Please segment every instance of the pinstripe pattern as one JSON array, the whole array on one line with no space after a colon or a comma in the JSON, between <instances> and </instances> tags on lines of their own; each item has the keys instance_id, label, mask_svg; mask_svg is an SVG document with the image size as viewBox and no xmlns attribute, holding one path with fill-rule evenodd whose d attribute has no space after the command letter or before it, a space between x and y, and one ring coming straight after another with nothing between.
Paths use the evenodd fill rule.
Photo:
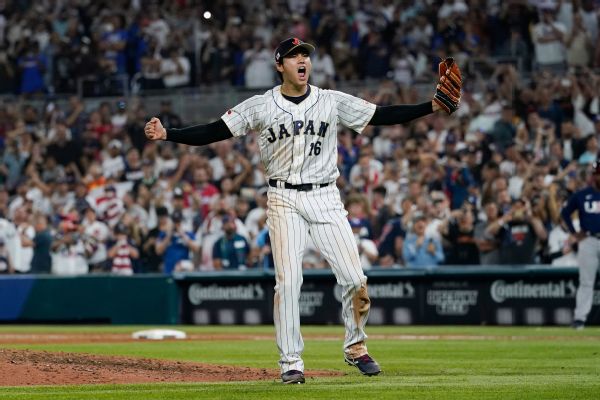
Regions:
<instances>
[{"instance_id":1,"label":"pinstripe pattern","mask_svg":"<svg viewBox=\"0 0 600 400\"><path fill-rule=\"evenodd\" d=\"M346 330L344 349L348 354L349 346L364 342L367 337L364 330L368 315L355 313L353 302L357 293L367 282L362 270L357 246L338 190L334 183L339 175L337 167L337 134L339 123L360 133L374 115L376 105L344 93L312 87L310 95L298 105L281 96L280 87L276 87L262 95L252 97L228 111L221 117L235 137L245 135L250 129L258 132L258 143L267 178L296 185L332 183L325 187L306 192L290 189L269 187L268 196L267 222L270 234L276 274L274 313L277 345L280 353L280 367L282 373L292 370L304 371L302 356L304 345L300 330L299 301L302 282L302 260L309 234L331 267L342 289L343 318Z\"/></svg>"},{"instance_id":2,"label":"pinstripe pattern","mask_svg":"<svg viewBox=\"0 0 600 400\"><path fill-rule=\"evenodd\" d=\"M251 97L223 114L222 118L235 137L243 136L250 130L259 132L258 143L267 178L285 181L292 184L313 183L317 184L334 182L340 174L337 168L337 136L338 124L342 124L360 133L369 122L377 106L362 99L337 91L325 90L312 86L311 94L300 104L295 104L287 100L281 95L280 87L275 87L264 94ZM300 121L303 125L298 135L294 135L294 121ZM322 123L327 125L324 137L318 136ZM314 145L319 142L320 151L319 155L314 155ZM314 134L308 129L309 121L313 121ZM282 133L281 125L287 133Z\"/></svg>"}]
</instances>

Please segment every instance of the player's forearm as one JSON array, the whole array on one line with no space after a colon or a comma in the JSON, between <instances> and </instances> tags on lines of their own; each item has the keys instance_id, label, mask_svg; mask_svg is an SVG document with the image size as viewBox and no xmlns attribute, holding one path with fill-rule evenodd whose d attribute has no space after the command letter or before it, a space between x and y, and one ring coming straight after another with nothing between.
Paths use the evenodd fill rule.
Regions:
<instances>
[{"instance_id":1,"label":"player's forearm","mask_svg":"<svg viewBox=\"0 0 600 400\"><path fill-rule=\"evenodd\" d=\"M433 113L433 109L432 102L431 101L413 105L402 105L382 106L378 106L372 118L369 123L369 125L391 125L405 123L424 116Z\"/></svg>"},{"instance_id":2,"label":"player's forearm","mask_svg":"<svg viewBox=\"0 0 600 400\"><path fill-rule=\"evenodd\" d=\"M172 128L166 130L166 140L178 143L197 146L201 146L231 138L233 136L229 129L223 120L221 119L205 125L197 125L179 129Z\"/></svg>"}]
</instances>

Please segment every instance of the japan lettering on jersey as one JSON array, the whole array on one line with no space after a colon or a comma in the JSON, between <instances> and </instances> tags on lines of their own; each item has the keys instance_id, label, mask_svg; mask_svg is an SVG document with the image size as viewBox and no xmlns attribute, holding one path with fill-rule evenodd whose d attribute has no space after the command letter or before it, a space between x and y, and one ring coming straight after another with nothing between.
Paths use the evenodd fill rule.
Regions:
<instances>
[{"instance_id":1,"label":"japan lettering on jersey","mask_svg":"<svg viewBox=\"0 0 600 400\"><path fill-rule=\"evenodd\" d=\"M228 111L221 117L235 137L243 136L250 130L258 131L258 143L267 178L283 181L293 184L311 183L316 184L333 182L340 175L337 166L337 139L338 123L360 133L371 119L377 106L367 101L338 91L322 89L312 86L310 95L299 104L292 103L283 97L278 86L261 95L253 96Z\"/></svg>"}]
</instances>

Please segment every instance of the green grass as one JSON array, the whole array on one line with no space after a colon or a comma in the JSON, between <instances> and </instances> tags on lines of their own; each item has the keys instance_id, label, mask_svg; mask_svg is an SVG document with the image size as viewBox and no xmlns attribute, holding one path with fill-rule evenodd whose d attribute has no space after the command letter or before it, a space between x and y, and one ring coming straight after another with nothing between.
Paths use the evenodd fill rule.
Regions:
<instances>
[{"instance_id":1,"label":"green grass","mask_svg":"<svg viewBox=\"0 0 600 400\"><path fill-rule=\"evenodd\" d=\"M370 352L382 365L385 374L367 379L342 362L342 327L304 327L306 349L304 357L307 369L328 369L348 373L343 377L308 379L306 385L285 386L276 381L193 384L95 385L76 386L0 388L0 399L231 399L479 399L600 399L600 328L587 328L580 333L567 328L434 327L369 327L368 333L376 338L369 340ZM278 356L273 339L169 342L101 343L20 345L1 345L5 347L120 355L194 361L275 369ZM0 333L96 333L100 332L129 333L141 327L85 326L0 326ZM273 327L179 327L189 333L242 333L273 336ZM380 335L454 335L455 338L403 340ZM477 340L457 337L461 335L483 337Z\"/></svg>"}]
</instances>

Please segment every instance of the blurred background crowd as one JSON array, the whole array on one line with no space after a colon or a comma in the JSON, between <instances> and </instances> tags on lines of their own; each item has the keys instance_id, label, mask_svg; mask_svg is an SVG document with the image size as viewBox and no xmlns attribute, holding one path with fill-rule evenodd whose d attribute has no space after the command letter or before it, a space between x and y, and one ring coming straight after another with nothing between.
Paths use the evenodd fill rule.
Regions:
<instances>
[{"instance_id":1,"label":"blurred background crowd","mask_svg":"<svg viewBox=\"0 0 600 400\"><path fill-rule=\"evenodd\" d=\"M262 90L275 84L272 48L283 39L294 35L316 45L311 82L320 87L341 89L380 105L414 103L431 99L440 56L453 55L464 70L465 86L460 110L450 117L438 113L403 126L368 127L361 136L340 128L338 158L340 186L365 268L430 268L447 265L549 264L575 266L576 243L560 224L560 208L569 195L586 184L592 163L597 159L600 135L598 1L451 0L439 1L267 1L121 1L51 0L34 2L1 0L0 5L0 145L0 272L71 274L93 272L131 273L273 268L265 211L267 188L254 134L200 148L146 141L142 130L147 119L156 114L167 128L210 122L174 107L172 93L197 93L190 100L198 110L203 107L202 92ZM303 261L306 268L327 268L327 262L310 242ZM147 104L150 94L160 99L151 115ZM217 119L226 108L209 117Z\"/></svg>"}]
</instances>

